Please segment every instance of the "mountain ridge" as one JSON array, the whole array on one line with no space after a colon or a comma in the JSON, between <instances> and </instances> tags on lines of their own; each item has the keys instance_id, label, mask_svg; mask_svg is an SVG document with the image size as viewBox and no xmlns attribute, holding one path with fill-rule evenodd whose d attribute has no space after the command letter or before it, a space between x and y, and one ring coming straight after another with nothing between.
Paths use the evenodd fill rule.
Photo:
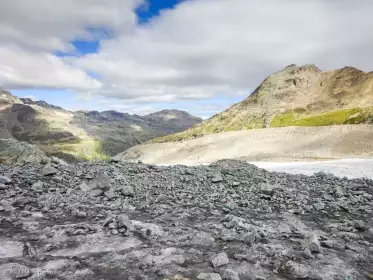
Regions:
<instances>
[{"instance_id":1,"label":"mountain ridge","mask_svg":"<svg viewBox=\"0 0 373 280\"><path fill-rule=\"evenodd\" d=\"M156 112L145 116L132 115L111 110L102 112L94 111L70 111L43 101L35 101L29 98L19 98L12 95L9 91L1 90L0 95L0 137L4 139L15 139L28 142L36 145L49 155L63 157L70 160L71 155L77 159L91 160L108 158L133 146L145 142L149 139L184 130L202 120L187 113L176 110ZM171 113L175 114L173 118L161 117Z\"/></svg>"},{"instance_id":2,"label":"mountain ridge","mask_svg":"<svg viewBox=\"0 0 373 280\"><path fill-rule=\"evenodd\" d=\"M264 79L262 83L244 100L240 102L183 132L155 139L150 142L169 142L186 140L220 132L245 130L261 128L291 126L315 126L349 124L373 123L373 72L364 72L356 68L347 66L341 69L324 72L313 64L298 66L292 64L276 72Z\"/></svg>"}]
</instances>

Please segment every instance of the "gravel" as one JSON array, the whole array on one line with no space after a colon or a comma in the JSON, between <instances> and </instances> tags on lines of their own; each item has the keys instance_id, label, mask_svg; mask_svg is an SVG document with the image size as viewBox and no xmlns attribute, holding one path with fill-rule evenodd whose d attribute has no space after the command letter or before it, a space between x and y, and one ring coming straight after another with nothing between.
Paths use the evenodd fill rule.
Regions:
<instances>
[{"instance_id":1,"label":"gravel","mask_svg":"<svg viewBox=\"0 0 373 280\"><path fill-rule=\"evenodd\" d=\"M365 178L350 179L337 177L326 173L319 173L309 176L270 172L242 161L224 160L208 166L191 167L185 166L160 166L131 163L102 162L70 164L54 161L46 165L26 164L17 167L0 165L0 174L4 187L0 189L0 279L84 279L88 280L126 279L130 280L147 279L190 280L194 279L261 280L290 279L324 280L371 279L373 258L373 181Z\"/></svg>"}]
</instances>

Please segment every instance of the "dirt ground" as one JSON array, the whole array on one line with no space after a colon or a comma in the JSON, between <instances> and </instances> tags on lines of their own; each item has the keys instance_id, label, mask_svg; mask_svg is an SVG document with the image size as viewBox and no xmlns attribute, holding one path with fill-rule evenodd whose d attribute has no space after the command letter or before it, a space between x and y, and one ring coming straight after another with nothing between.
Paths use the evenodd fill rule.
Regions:
<instances>
[{"instance_id":1,"label":"dirt ground","mask_svg":"<svg viewBox=\"0 0 373 280\"><path fill-rule=\"evenodd\" d=\"M134 147L115 157L116 160L135 161L140 160L145 163L156 164L179 164L190 165L207 164L222 159L242 159L252 162L261 161L287 162L302 161L335 160L350 158L373 158L373 125L345 125L343 126L311 127L292 127L259 129L246 131L228 132L211 135L187 141L175 143L147 144Z\"/></svg>"}]
</instances>

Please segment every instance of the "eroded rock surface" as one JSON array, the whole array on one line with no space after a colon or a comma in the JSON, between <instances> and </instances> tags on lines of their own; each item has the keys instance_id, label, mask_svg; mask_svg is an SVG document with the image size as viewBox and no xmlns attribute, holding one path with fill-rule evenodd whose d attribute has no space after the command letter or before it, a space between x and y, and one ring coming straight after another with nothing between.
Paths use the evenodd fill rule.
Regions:
<instances>
[{"instance_id":1,"label":"eroded rock surface","mask_svg":"<svg viewBox=\"0 0 373 280\"><path fill-rule=\"evenodd\" d=\"M280 173L272 173L243 162L231 161L221 161L210 166L192 167L181 166L163 167L133 163L81 163L68 165L57 161L53 161L44 166L25 164L20 168L0 165L0 177L9 179L0 190L0 279L84 279L88 280L126 279L130 280L145 279L186 279L269 280L274 279L345 280L371 279L373 271L373 181L366 179L346 180L322 173L310 177ZM46 168L54 171L45 173Z\"/></svg>"}]
</instances>

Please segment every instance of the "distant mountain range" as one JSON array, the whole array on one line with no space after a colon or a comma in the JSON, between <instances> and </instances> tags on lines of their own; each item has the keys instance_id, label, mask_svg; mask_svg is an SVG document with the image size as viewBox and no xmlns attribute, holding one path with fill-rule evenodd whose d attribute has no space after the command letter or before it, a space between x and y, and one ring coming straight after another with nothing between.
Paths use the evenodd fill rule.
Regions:
<instances>
[{"instance_id":1,"label":"distant mountain range","mask_svg":"<svg viewBox=\"0 0 373 280\"><path fill-rule=\"evenodd\" d=\"M367 73L352 67L346 67L342 69L324 72L314 65L297 66L293 64L288 66L284 69L271 75L264 80L248 98L224 111L182 132L152 140L152 142L169 142L185 140L196 138L211 134L228 131L234 131L273 127L300 126L321 126L351 124L373 123L373 72Z\"/></svg>"},{"instance_id":2,"label":"distant mountain range","mask_svg":"<svg viewBox=\"0 0 373 280\"><path fill-rule=\"evenodd\" d=\"M203 120L184 111L174 110L165 110L143 116L133 115L112 111L82 111L72 112L43 101L34 101L28 98L16 98L8 90L0 89L0 139L14 139L31 143L36 145L48 155L54 155L69 160L87 159L86 160L107 158L145 141L172 133L181 132Z\"/></svg>"}]
</instances>

